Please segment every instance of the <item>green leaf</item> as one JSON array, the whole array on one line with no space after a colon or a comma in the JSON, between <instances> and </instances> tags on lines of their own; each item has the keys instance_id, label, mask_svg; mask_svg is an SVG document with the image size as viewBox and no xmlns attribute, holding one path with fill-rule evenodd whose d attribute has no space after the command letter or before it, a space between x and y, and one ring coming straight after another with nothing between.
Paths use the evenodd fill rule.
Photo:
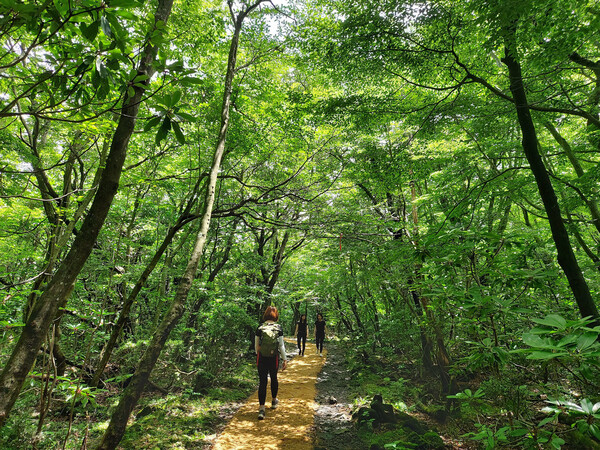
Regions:
<instances>
[{"instance_id":1,"label":"green leaf","mask_svg":"<svg viewBox=\"0 0 600 450\"><path fill-rule=\"evenodd\" d=\"M563 347L573 343L577 341L579 337L575 334L569 334L561 339L557 344L557 347Z\"/></svg>"},{"instance_id":2,"label":"green leaf","mask_svg":"<svg viewBox=\"0 0 600 450\"><path fill-rule=\"evenodd\" d=\"M150 40L153 45L160 45L164 40L163 36L163 32L159 30L155 30L151 33Z\"/></svg>"},{"instance_id":3,"label":"green leaf","mask_svg":"<svg viewBox=\"0 0 600 450\"><path fill-rule=\"evenodd\" d=\"M600 428L597 424L593 423L594 424L591 424L589 429L591 433L595 438L600 440Z\"/></svg>"},{"instance_id":4,"label":"green leaf","mask_svg":"<svg viewBox=\"0 0 600 450\"><path fill-rule=\"evenodd\" d=\"M112 37L112 32L110 24L106 16L102 16L100 20L102 29L105 35L110 38Z\"/></svg>"},{"instance_id":5,"label":"green leaf","mask_svg":"<svg viewBox=\"0 0 600 450\"><path fill-rule=\"evenodd\" d=\"M62 16L66 15L69 11L69 8L70 2L66 2L62 0L54 0L53 3L56 8L56 9Z\"/></svg>"},{"instance_id":6,"label":"green leaf","mask_svg":"<svg viewBox=\"0 0 600 450\"><path fill-rule=\"evenodd\" d=\"M115 15L106 11L105 14L106 19L108 22L110 26L110 32L114 35L120 36L127 34L123 28L121 24ZM132 16L134 15L130 12L125 12L128 13Z\"/></svg>"},{"instance_id":7,"label":"green leaf","mask_svg":"<svg viewBox=\"0 0 600 450\"><path fill-rule=\"evenodd\" d=\"M100 56L99 55L96 59L96 69L99 76L103 79L105 79L108 75L108 73L106 68Z\"/></svg>"},{"instance_id":8,"label":"green leaf","mask_svg":"<svg viewBox=\"0 0 600 450\"><path fill-rule=\"evenodd\" d=\"M100 21L97 20L88 25L85 23L81 23L80 28L80 30L82 34L88 41L93 42L95 39L98 33L99 29Z\"/></svg>"},{"instance_id":9,"label":"green leaf","mask_svg":"<svg viewBox=\"0 0 600 450\"><path fill-rule=\"evenodd\" d=\"M175 72L184 70L184 65L182 61L178 60L168 64L166 68L171 71Z\"/></svg>"},{"instance_id":10,"label":"green leaf","mask_svg":"<svg viewBox=\"0 0 600 450\"><path fill-rule=\"evenodd\" d=\"M547 341L544 340L535 334L529 333L524 333L522 337L523 342L531 347L542 348L553 348L553 346L549 345Z\"/></svg>"},{"instance_id":11,"label":"green leaf","mask_svg":"<svg viewBox=\"0 0 600 450\"><path fill-rule=\"evenodd\" d=\"M119 60L115 58L112 58L107 61L107 67L111 69L116 72L117 71L118 71L120 67Z\"/></svg>"},{"instance_id":12,"label":"green leaf","mask_svg":"<svg viewBox=\"0 0 600 450\"><path fill-rule=\"evenodd\" d=\"M181 97L182 93L181 90L176 90L171 96L170 106L175 106L179 101Z\"/></svg>"},{"instance_id":13,"label":"green leaf","mask_svg":"<svg viewBox=\"0 0 600 450\"><path fill-rule=\"evenodd\" d=\"M19 322L9 322L5 320L1 320L3 321L0 321L0 327L12 328L13 327L21 327L25 326L25 323Z\"/></svg>"},{"instance_id":14,"label":"green leaf","mask_svg":"<svg viewBox=\"0 0 600 450\"><path fill-rule=\"evenodd\" d=\"M155 138L155 142L157 145L167 136L168 132L171 128L171 121L169 117L167 116L166 115L157 133Z\"/></svg>"},{"instance_id":15,"label":"green leaf","mask_svg":"<svg viewBox=\"0 0 600 450\"><path fill-rule=\"evenodd\" d=\"M590 415L593 414L593 408L594 406L590 400L586 398L584 398L581 402L581 408L585 413Z\"/></svg>"},{"instance_id":16,"label":"green leaf","mask_svg":"<svg viewBox=\"0 0 600 450\"><path fill-rule=\"evenodd\" d=\"M185 137L178 123L176 122L172 122L172 124L173 130L177 140L181 145L185 145L186 141L185 142Z\"/></svg>"},{"instance_id":17,"label":"green leaf","mask_svg":"<svg viewBox=\"0 0 600 450\"><path fill-rule=\"evenodd\" d=\"M139 83L148 79L150 77L146 74L137 74L133 80L134 83Z\"/></svg>"},{"instance_id":18,"label":"green leaf","mask_svg":"<svg viewBox=\"0 0 600 450\"><path fill-rule=\"evenodd\" d=\"M136 16L133 12L126 10L119 9L121 10L117 10L113 11L114 15L117 16L121 17L128 20L133 20L137 17Z\"/></svg>"},{"instance_id":19,"label":"green leaf","mask_svg":"<svg viewBox=\"0 0 600 450\"><path fill-rule=\"evenodd\" d=\"M204 84L204 80L202 79L197 78L193 77L183 77L179 80L181 84L200 85Z\"/></svg>"},{"instance_id":20,"label":"green leaf","mask_svg":"<svg viewBox=\"0 0 600 450\"><path fill-rule=\"evenodd\" d=\"M533 351L528 357L527 355L527 359L542 360L547 360L557 358L563 356L568 356L568 352L561 352L557 353L542 351Z\"/></svg>"},{"instance_id":21,"label":"green leaf","mask_svg":"<svg viewBox=\"0 0 600 450\"><path fill-rule=\"evenodd\" d=\"M95 70L92 75L92 80L91 78L92 84L92 86L96 89L98 89L100 85L101 81L100 74L99 76L98 70ZM98 67L98 64L96 64L96 67Z\"/></svg>"},{"instance_id":22,"label":"green leaf","mask_svg":"<svg viewBox=\"0 0 600 450\"><path fill-rule=\"evenodd\" d=\"M108 95L110 91L110 87L107 78L103 78L105 79L102 79L99 87L97 91L98 98L101 100L105 99Z\"/></svg>"},{"instance_id":23,"label":"green leaf","mask_svg":"<svg viewBox=\"0 0 600 450\"><path fill-rule=\"evenodd\" d=\"M157 116L155 116L148 120L143 129L144 132L146 132L150 130L152 128L156 126L160 123L161 119L161 117Z\"/></svg>"},{"instance_id":24,"label":"green leaf","mask_svg":"<svg viewBox=\"0 0 600 450\"><path fill-rule=\"evenodd\" d=\"M77 76L85 72L89 67L89 63L88 63L84 61L84 62L80 64L77 68L75 72L75 76Z\"/></svg>"},{"instance_id":25,"label":"green leaf","mask_svg":"<svg viewBox=\"0 0 600 450\"><path fill-rule=\"evenodd\" d=\"M532 321L539 324L548 326L556 328L563 331L566 327L566 319L556 314L552 314L547 316L543 319L538 319L534 318Z\"/></svg>"},{"instance_id":26,"label":"green leaf","mask_svg":"<svg viewBox=\"0 0 600 450\"><path fill-rule=\"evenodd\" d=\"M598 333L592 332L587 332L577 338L577 348L581 351L591 347L593 345L597 342L598 337Z\"/></svg>"},{"instance_id":27,"label":"green leaf","mask_svg":"<svg viewBox=\"0 0 600 450\"><path fill-rule=\"evenodd\" d=\"M110 0L108 3L109 7L114 8L133 8L139 6L139 3L135 0Z\"/></svg>"},{"instance_id":28,"label":"green leaf","mask_svg":"<svg viewBox=\"0 0 600 450\"><path fill-rule=\"evenodd\" d=\"M539 422L538 427L541 427L547 424L552 422L556 422L558 417L558 414L554 414L554 415L548 417Z\"/></svg>"},{"instance_id":29,"label":"green leaf","mask_svg":"<svg viewBox=\"0 0 600 450\"><path fill-rule=\"evenodd\" d=\"M176 115L190 122L196 122L198 119L194 116L188 113L181 112L177 112L177 114Z\"/></svg>"},{"instance_id":30,"label":"green leaf","mask_svg":"<svg viewBox=\"0 0 600 450\"><path fill-rule=\"evenodd\" d=\"M529 432L529 430L525 428L517 428L517 429L510 430L508 434L512 437L521 437L527 435Z\"/></svg>"}]
</instances>

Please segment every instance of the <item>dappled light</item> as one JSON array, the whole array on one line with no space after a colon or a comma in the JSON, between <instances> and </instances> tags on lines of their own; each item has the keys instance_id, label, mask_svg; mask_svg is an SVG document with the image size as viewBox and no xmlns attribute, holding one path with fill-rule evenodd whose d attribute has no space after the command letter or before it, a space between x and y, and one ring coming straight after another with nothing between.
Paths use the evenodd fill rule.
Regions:
<instances>
[{"instance_id":1,"label":"dappled light","mask_svg":"<svg viewBox=\"0 0 600 450\"><path fill-rule=\"evenodd\" d=\"M598 0L441 1L405 0L77 0L3 0L0 9L0 449L70 450L223 449L310 449L343 450L505 448L600 448L600 57ZM274 354L285 353L280 336L287 336L289 369L279 372L279 407L273 410L265 375L276 370ZM257 387L267 403L259 418ZM324 342L327 356L316 353Z\"/></svg>"},{"instance_id":2,"label":"dappled light","mask_svg":"<svg viewBox=\"0 0 600 450\"><path fill-rule=\"evenodd\" d=\"M279 392L278 397L280 401L278 408L274 410L270 409L270 391L268 390L265 420L257 420L258 406L258 398L256 392L251 396L235 415L223 432L215 442L214 449L224 450L231 449L312 449L313 428L315 407L316 383L317 377L326 359L326 350L323 357L318 356L312 346L306 349L305 356L296 356L289 362L286 370L279 373Z\"/></svg>"}]
</instances>

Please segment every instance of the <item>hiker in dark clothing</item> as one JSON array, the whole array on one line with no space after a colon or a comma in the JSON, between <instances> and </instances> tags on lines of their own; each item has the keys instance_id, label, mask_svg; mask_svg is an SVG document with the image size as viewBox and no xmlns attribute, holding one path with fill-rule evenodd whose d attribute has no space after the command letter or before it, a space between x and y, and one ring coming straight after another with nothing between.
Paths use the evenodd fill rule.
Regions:
<instances>
[{"instance_id":1,"label":"hiker in dark clothing","mask_svg":"<svg viewBox=\"0 0 600 450\"><path fill-rule=\"evenodd\" d=\"M287 366L287 357L283 337L283 331L281 325L277 323L279 315L276 307L270 306L267 307L263 316L263 323L258 327L255 337L255 350L257 354L257 364L259 379L259 387L258 391L259 405L259 410L258 419L261 420L265 418L265 406L268 376L271 380L271 386L272 402L271 409L275 409L279 401L277 398L278 389L277 370L278 372L280 357L283 363L282 368L283 371Z\"/></svg>"},{"instance_id":2,"label":"hiker in dark clothing","mask_svg":"<svg viewBox=\"0 0 600 450\"><path fill-rule=\"evenodd\" d=\"M304 355L306 343L307 336L309 332L308 327L306 314L302 314L299 321L296 324L295 333L294 333L297 338L297 342L299 355Z\"/></svg>"},{"instance_id":3,"label":"hiker in dark clothing","mask_svg":"<svg viewBox=\"0 0 600 450\"><path fill-rule=\"evenodd\" d=\"M323 345L326 333L326 324L321 313L317 313L317 319L315 323L315 338L317 350L320 356L323 356Z\"/></svg>"}]
</instances>

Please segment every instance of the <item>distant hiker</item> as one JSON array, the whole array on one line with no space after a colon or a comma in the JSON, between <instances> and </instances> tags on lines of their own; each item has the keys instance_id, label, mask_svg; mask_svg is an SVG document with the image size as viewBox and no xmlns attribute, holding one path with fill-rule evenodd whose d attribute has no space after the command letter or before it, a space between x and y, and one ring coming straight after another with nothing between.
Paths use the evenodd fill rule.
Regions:
<instances>
[{"instance_id":1,"label":"distant hiker","mask_svg":"<svg viewBox=\"0 0 600 450\"><path fill-rule=\"evenodd\" d=\"M302 314L299 321L296 324L295 333L294 333L297 338L297 342L299 355L304 355L306 343L307 336L309 331L308 330L307 318L306 314Z\"/></svg>"},{"instance_id":2,"label":"distant hiker","mask_svg":"<svg viewBox=\"0 0 600 450\"><path fill-rule=\"evenodd\" d=\"M317 313L317 319L315 323L315 338L317 350L320 356L322 356L324 339L325 339L326 329L326 324L321 313Z\"/></svg>"},{"instance_id":3,"label":"distant hiker","mask_svg":"<svg viewBox=\"0 0 600 450\"><path fill-rule=\"evenodd\" d=\"M279 402L277 398L278 388L277 372L280 358L283 362L282 371L287 367L285 346L284 344L282 327L277 322L279 315L277 308L272 306L266 308L263 317L263 323L258 327L255 337L255 350L257 354L257 364L259 379L259 387L258 391L259 403L259 408L258 419L261 420L265 418L265 405L267 389L267 378L270 377L271 383L272 404L270 408L275 409Z\"/></svg>"}]
</instances>

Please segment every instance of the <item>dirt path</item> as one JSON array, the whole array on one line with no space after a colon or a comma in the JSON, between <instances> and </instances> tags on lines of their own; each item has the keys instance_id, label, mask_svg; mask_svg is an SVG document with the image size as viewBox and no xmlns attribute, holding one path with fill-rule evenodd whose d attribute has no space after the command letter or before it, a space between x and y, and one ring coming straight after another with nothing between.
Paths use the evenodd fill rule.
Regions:
<instances>
[{"instance_id":1,"label":"dirt path","mask_svg":"<svg viewBox=\"0 0 600 450\"><path fill-rule=\"evenodd\" d=\"M267 392L267 400L266 419L261 421L257 420L258 408L258 399L256 391L237 412L213 444L213 450L250 449L275 449L296 450L313 449L314 425L316 387L317 377L327 358L326 350L323 357L317 355L313 345L308 345L304 357L295 356L288 364L287 370L279 373L278 378L280 383L278 396L280 403L276 410L270 410L270 386Z\"/></svg>"}]
</instances>

